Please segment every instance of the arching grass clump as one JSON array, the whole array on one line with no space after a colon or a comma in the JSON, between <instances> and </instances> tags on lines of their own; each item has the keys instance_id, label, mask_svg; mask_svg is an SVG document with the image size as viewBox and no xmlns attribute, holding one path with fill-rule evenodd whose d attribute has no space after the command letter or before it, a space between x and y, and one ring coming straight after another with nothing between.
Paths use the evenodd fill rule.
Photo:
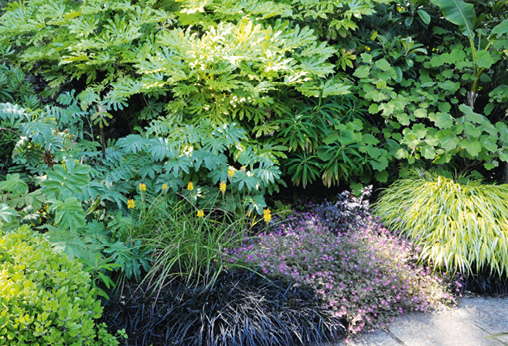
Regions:
<instances>
[{"instance_id":1,"label":"arching grass clump","mask_svg":"<svg viewBox=\"0 0 508 346\"><path fill-rule=\"evenodd\" d=\"M431 262L436 266L450 270L458 270L465 274L476 272L487 272L501 276L508 273L508 185L489 185L470 179L463 179L459 182L438 174L425 172L416 177L400 179L382 193L374 208L375 212L388 227L399 230L411 237L420 250L420 260Z\"/></svg>"}]
</instances>

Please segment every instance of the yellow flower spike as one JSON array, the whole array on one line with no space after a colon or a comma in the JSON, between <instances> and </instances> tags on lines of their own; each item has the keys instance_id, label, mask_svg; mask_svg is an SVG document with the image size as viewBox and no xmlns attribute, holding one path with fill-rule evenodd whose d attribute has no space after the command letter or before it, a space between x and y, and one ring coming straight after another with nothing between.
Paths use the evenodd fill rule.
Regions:
<instances>
[{"instance_id":1,"label":"yellow flower spike","mask_svg":"<svg viewBox=\"0 0 508 346\"><path fill-rule=\"evenodd\" d=\"M162 186L162 190L167 190L168 188L168 186L165 182Z\"/></svg>"},{"instance_id":2,"label":"yellow flower spike","mask_svg":"<svg viewBox=\"0 0 508 346\"><path fill-rule=\"evenodd\" d=\"M263 213L263 217L266 223L268 224L270 222L271 218L272 218L270 209L266 208L268 209L264 209Z\"/></svg>"},{"instance_id":3,"label":"yellow flower spike","mask_svg":"<svg viewBox=\"0 0 508 346\"><path fill-rule=\"evenodd\" d=\"M232 178L234 174L235 173L233 168L231 167L230 167L227 173L228 174L230 178Z\"/></svg>"},{"instance_id":4,"label":"yellow flower spike","mask_svg":"<svg viewBox=\"0 0 508 346\"><path fill-rule=\"evenodd\" d=\"M194 189L193 182L189 182L187 186L187 190L190 191L192 191Z\"/></svg>"},{"instance_id":5,"label":"yellow flower spike","mask_svg":"<svg viewBox=\"0 0 508 346\"><path fill-rule=\"evenodd\" d=\"M221 182L219 186L220 191L223 193L225 193L227 186L228 185L224 182Z\"/></svg>"},{"instance_id":6,"label":"yellow flower spike","mask_svg":"<svg viewBox=\"0 0 508 346\"><path fill-rule=\"evenodd\" d=\"M198 210L197 213L197 217L201 218L204 217L204 210Z\"/></svg>"},{"instance_id":7,"label":"yellow flower spike","mask_svg":"<svg viewBox=\"0 0 508 346\"><path fill-rule=\"evenodd\" d=\"M146 185L142 183L140 183L139 186L139 190L142 191L146 191Z\"/></svg>"},{"instance_id":8,"label":"yellow flower spike","mask_svg":"<svg viewBox=\"0 0 508 346\"><path fill-rule=\"evenodd\" d=\"M133 199L129 199L127 205L128 209L135 209L135 201Z\"/></svg>"}]
</instances>

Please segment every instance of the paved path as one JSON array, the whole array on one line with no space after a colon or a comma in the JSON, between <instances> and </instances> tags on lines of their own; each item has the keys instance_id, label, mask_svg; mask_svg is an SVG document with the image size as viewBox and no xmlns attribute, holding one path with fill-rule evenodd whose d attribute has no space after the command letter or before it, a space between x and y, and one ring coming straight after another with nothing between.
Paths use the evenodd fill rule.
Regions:
<instances>
[{"instance_id":1,"label":"paved path","mask_svg":"<svg viewBox=\"0 0 508 346\"><path fill-rule=\"evenodd\" d=\"M450 308L432 313L411 313L398 317L387 330L379 330L353 339L349 346L397 346L401 345L412 346L489 346L508 345L508 336L496 338L486 338L495 333L508 332L508 298L460 298L458 307ZM343 341L336 346L346 346Z\"/></svg>"}]
</instances>

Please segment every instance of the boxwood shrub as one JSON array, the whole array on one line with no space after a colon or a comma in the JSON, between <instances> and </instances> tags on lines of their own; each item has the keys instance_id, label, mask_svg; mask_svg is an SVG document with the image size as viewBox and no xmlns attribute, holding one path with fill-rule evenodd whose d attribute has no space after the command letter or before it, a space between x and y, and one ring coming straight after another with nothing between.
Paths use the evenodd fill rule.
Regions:
<instances>
[{"instance_id":1,"label":"boxwood shrub","mask_svg":"<svg viewBox=\"0 0 508 346\"><path fill-rule=\"evenodd\" d=\"M52 250L51 245L38 234L24 226L13 232L0 235L0 345L119 345L118 340L107 332L104 324L96 325L95 320L101 316L102 308L99 301L95 299L89 274L84 272L79 262L69 260L65 255Z\"/></svg>"}]
</instances>

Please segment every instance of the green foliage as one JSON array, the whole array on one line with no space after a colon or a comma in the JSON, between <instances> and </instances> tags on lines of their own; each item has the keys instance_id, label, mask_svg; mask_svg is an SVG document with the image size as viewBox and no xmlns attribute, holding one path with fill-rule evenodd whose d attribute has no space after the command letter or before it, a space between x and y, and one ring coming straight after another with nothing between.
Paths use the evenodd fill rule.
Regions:
<instances>
[{"instance_id":1,"label":"green foliage","mask_svg":"<svg viewBox=\"0 0 508 346\"><path fill-rule=\"evenodd\" d=\"M476 15L474 9L474 5L465 2L461 0L446 1L444 0L431 0L431 2L440 7L442 11L445 18L454 24L458 25L461 32L466 36L472 38L475 36L474 29L474 25L476 21Z\"/></svg>"},{"instance_id":2,"label":"green foliage","mask_svg":"<svg viewBox=\"0 0 508 346\"><path fill-rule=\"evenodd\" d=\"M373 121L380 127L382 136L375 135L386 152L384 156L389 162L398 161L411 165L429 166L450 164L467 173L476 168L485 172L506 164L507 131L505 118L506 100L501 94L508 76L506 72L507 61L506 48L508 43L505 28L508 17L508 6L500 4L485 4L481 16L485 21L481 28L478 23L473 5L458 1L433 1L443 11L444 21L437 10L424 1L413 1L403 6L383 8L393 16L380 17L381 11L372 23L371 36L364 38L368 44L366 51L360 55L359 64L353 74L357 79L357 88L350 90L364 100ZM417 15L417 11L425 11L424 22L413 23L411 15ZM397 31L393 29L395 23L405 22ZM460 30L450 25L446 20L458 25Z\"/></svg>"},{"instance_id":3,"label":"green foliage","mask_svg":"<svg viewBox=\"0 0 508 346\"><path fill-rule=\"evenodd\" d=\"M508 208L506 201L508 194L508 185L487 185L471 179L460 178L458 182L441 175L421 171L417 176L399 180L383 192L375 206L374 211L390 228L399 230L405 234L409 235L420 248L420 260L433 263L437 267L452 271L458 270L463 274L486 270L493 274L504 275L508 270L507 232L508 226Z\"/></svg>"},{"instance_id":4,"label":"green foliage","mask_svg":"<svg viewBox=\"0 0 508 346\"><path fill-rule=\"evenodd\" d=\"M0 33L5 43L12 44L14 52L22 54L17 58L33 71L44 71L44 77L51 87L56 87L72 79L86 76L89 83L95 81L99 74L107 73L105 80L115 79L114 73L124 74L130 71L128 64L121 64L118 70L116 59L131 61L142 51L140 46L151 39L151 33L156 30L158 25L170 24L172 17L170 13L153 8L154 1L143 1L135 5L129 1L119 2L110 1L106 2L90 1L79 3L72 1L59 1L49 2L36 0L27 2L13 2L7 8L2 20ZM130 45L137 48L133 51L125 50ZM45 62L38 66L37 62ZM52 94L56 91L47 90Z\"/></svg>"},{"instance_id":5,"label":"green foliage","mask_svg":"<svg viewBox=\"0 0 508 346\"><path fill-rule=\"evenodd\" d=\"M133 277L139 280L141 276L140 268L148 269L149 253L139 251L139 245L132 245L129 238L124 236L122 229L130 226L121 215L105 214L103 201L111 199L111 193L103 198L102 193L108 190L91 180L91 166L77 163L73 158L62 163L46 168L45 172L40 172L41 164L32 166L41 173L46 173L40 180L42 188L38 188L39 181L32 189L19 174L8 174L5 181L0 182L0 188L3 192L1 200L2 206L0 219L4 229L13 229L20 224L28 224L46 230L46 236L58 250L65 253L72 259L79 259L93 276L93 285L101 296L108 297L105 289L109 290L114 285L107 273L113 269L121 272L120 276ZM54 151L56 158L70 156L75 153L62 147L60 151ZM47 144L43 135L37 144L44 148ZM50 134L47 139L51 143L55 143L55 134ZM79 152L79 146L74 146L75 151ZM62 132L56 135L70 135Z\"/></svg>"},{"instance_id":6,"label":"green foliage","mask_svg":"<svg viewBox=\"0 0 508 346\"><path fill-rule=\"evenodd\" d=\"M378 132L364 117L368 113L359 106L357 100L348 96L323 99L317 104L313 104L300 109L300 113L286 117L276 122L280 127L278 138L279 143L289 148L289 158L283 162L286 173L290 175L294 184L304 186L314 182L320 177L324 185L331 186L346 181L352 182L360 180L370 182L373 171L378 180L384 181L388 163L386 150L378 147L379 141L372 135Z\"/></svg>"},{"instance_id":7,"label":"green foliage","mask_svg":"<svg viewBox=\"0 0 508 346\"><path fill-rule=\"evenodd\" d=\"M317 96L321 79L333 73L333 65L327 61L336 51L320 40L310 28L279 18L287 18L291 13L291 5L276 5L266 0L265 5L244 3L232 9L229 1L199 3L185 2L169 9L159 8L155 1L125 2L108 1L104 2L88 1L78 3L68 1L43 2L34 0L22 3L15 2L8 7L0 22L0 34L4 45L11 45L18 54L9 56L14 62L24 64L25 70L42 74L51 87L58 87L71 80L86 76L87 88L79 93L85 109L105 95L105 105L110 109L118 110L126 107L130 96L142 93L147 101L147 106L139 118L152 119L158 116L151 111L158 108L158 102L164 103L167 114L175 119L190 118L195 123L205 117L211 117L215 123L221 123L228 119L246 120L258 124L270 116L268 109L278 111L279 105L270 93L282 85L296 87L302 94ZM329 94L347 93L347 88L338 81L328 86ZM361 10L356 8L348 16L361 14ZM305 9L319 5L301 5L302 14ZM179 23L174 21L175 14L180 17ZM242 11L241 18L234 11ZM56 89L46 91L55 94ZM204 6L211 11L205 13ZM26 24L19 26L20 21Z\"/></svg>"},{"instance_id":8,"label":"green foliage","mask_svg":"<svg viewBox=\"0 0 508 346\"><path fill-rule=\"evenodd\" d=\"M261 214L265 206L264 193L277 190L281 174L275 152L270 147L264 148L249 142L245 131L234 124L219 126L205 120L198 125L188 125L184 127L176 127L165 121L154 122L147 132L151 136L130 135L118 140L115 148L108 148L103 164L110 169L105 178L108 182L129 186L134 190L141 183L146 184L150 191L160 192L164 183L175 192L178 192L191 181L195 187L192 191L187 191L186 196L194 201L199 198L201 204L209 204L209 199L217 193L220 182L229 185L225 201L217 206L230 211L246 206L250 210Z\"/></svg>"},{"instance_id":9,"label":"green foliage","mask_svg":"<svg viewBox=\"0 0 508 346\"><path fill-rule=\"evenodd\" d=\"M335 51L324 43L319 43L316 36L308 28L291 25L288 21L278 21L272 26L257 24L246 18L236 24L228 23L220 23L216 28L212 28L203 35L198 35L191 30L175 29L157 35L157 45L150 49L154 52L136 64L141 80L125 79L114 85L114 89L110 95L111 99L118 100L140 92L151 95L171 92L173 100L167 103L166 108L171 118L179 119L190 117L193 123L205 118L209 118L216 123L222 123L228 120L245 121L258 125L271 116L267 109L271 109L280 114L276 100L270 95L270 91L285 86L293 86L305 95L316 96L320 86L316 81L333 73L333 66L326 62ZM347 93L347 87L334 85L332 94Z\"/></svg>"},{"instance_id":10,"label":"green foliage","mask_svg":"<svg viewBox=\"0 0 508 346\"><path fill-rule=\"evenodd\" d=\"M148 283L159 290L175 278L182 279L190 286L213 286L218 276L232 267L241 267L241 264L231 264L226 256L226 251L231 248L239 246L245 238L249 220L245 217L227 213L219 209L215 209L213 204L202 209L198 209L187 200L174 201L163 192L153 200L149 200L145 209L143 204L138 215L139 221L131 231L133 239L139 239L143 245L152 251L153 264L147 276ZM220 198L217 193L214 198Z\"/></svg>"},{"instance_id":11,"label":"green foliage","mask_svg":"<svg viewBox=\"0 0 508 346\"><path fill-rule=\"evenodd\" d=\"M26 107L36 109L40 104L40 102L35 95L35 92L26 79L26 76L21 69L4 64L0 64L0 103L8 102L19 103Z\"/></svg>"},{"instance_id":12,"label":"green foliage","mask_svg":"<svg viewBox=\"0 0 508 346\"><path fill-rule=\"evenodd\" d=\"M14 232L0 236L0 306L2 307L0 315L0 344L30 345L36 344L45 345L119 345L118 340L106 332L105 325L96 326L94 320L100 317L102 310L100 303L93 298L94 294L89 275L83 272L80 265L68 259L65 255L54 252L49 243L43 240L41 236L31 232L26 225Z\"/></svg>"}]
</instances>

